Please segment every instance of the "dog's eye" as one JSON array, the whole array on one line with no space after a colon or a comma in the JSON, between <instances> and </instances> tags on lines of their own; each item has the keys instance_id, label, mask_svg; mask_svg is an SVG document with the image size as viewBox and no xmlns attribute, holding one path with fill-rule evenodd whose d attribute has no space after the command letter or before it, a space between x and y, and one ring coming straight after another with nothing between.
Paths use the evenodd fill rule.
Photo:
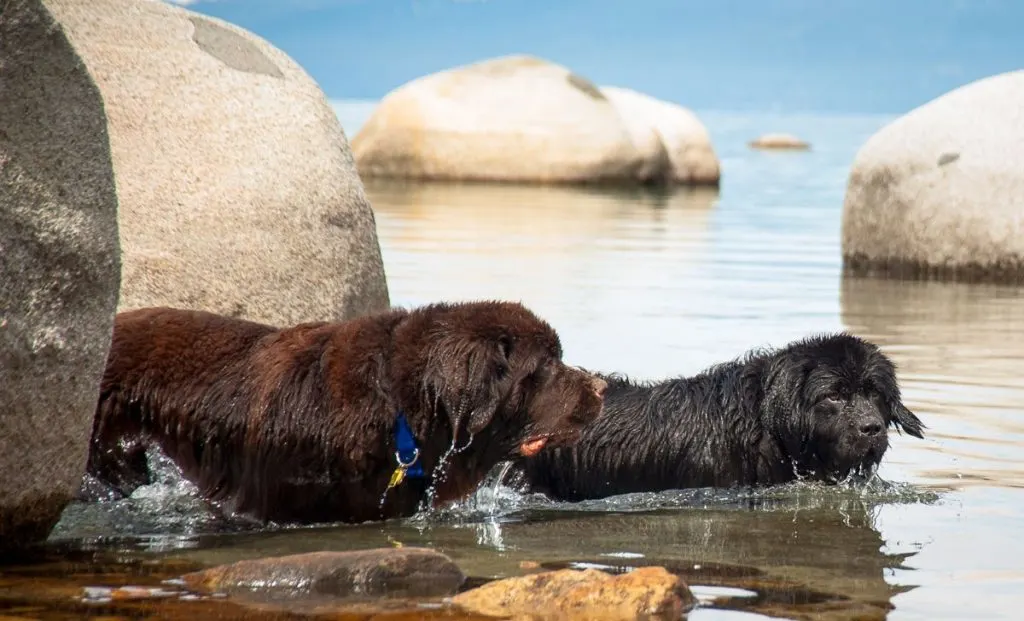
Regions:
<instances>
[{"instance_id":1,"label":"dog's eye","mask_svg":"<svg viewBox=\"0 0 1024 621\"><path fill-rule=\"evenodd\" d=\"M554 362L549 359L540 364L530 375L531 379L539 383L542 383L548 380L554 372Z\"/></svg>"},{"instance_id":2,"label":"dog's eye","mask_svg":"<svg viewBox=\"0 0 1024 621\"><path fill-rule=\"evenodd\" d=\"M826 395L821 399L820 403L827 403L835 405L840 404L842 400L841 396L835 393L831 393Z\"/></svg>"},{"instance_id":3,"label":"dog's eye","mask_svg":"<svg viewBox=\"0 0 1024 621\"><path fill-rule=\"evenodd\" d=\"M512 354L513 349L513 345L512 338L507 335L502 335L499 339L499 344L501 348L501 352L506 359L510 359Z\"/></svg>"}]
</instances>

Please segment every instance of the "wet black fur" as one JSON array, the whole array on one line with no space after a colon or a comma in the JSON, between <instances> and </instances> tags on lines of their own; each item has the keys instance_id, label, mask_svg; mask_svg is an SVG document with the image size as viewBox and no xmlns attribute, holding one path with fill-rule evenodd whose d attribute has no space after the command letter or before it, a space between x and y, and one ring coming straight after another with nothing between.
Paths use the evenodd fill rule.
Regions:
<instances>
[{"instance_id":1,"label":"wet black fur","mask_svg":"<svg viewBox=\"0 0 1024 621\"><path fill-rule=\"evenodd\" d=\"M812 336L776 350L756 350L739 359L712 367L695 376L641 384L616 375L606 377L605 415L587 427L575 446L546 449L532 459L518 461L515 470L528 489L560 499L579 500L626 493L702 487L759 486L781 484L802 478L833 482L876 467L888 447L887 428L892 427L921 439L925 425L902 403L894 364L873 344L850 334Z\"/></svg>"}]
</instances>

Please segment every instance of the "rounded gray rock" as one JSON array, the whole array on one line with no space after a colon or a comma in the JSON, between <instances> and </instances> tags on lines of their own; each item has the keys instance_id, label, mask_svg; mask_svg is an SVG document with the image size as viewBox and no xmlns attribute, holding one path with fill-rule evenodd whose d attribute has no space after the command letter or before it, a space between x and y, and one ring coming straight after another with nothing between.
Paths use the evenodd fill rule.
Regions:
<instances>
[{"instance_id":1,"label":"rounded gray rock","mask_svg":"<svg viewBox=\"0 0 1024 621\"><path fill-rule=\"evenodd\" d=\"M642 93L621 87L604 86L600 90L616 107L638 143L642 144L654 137L654 141L661 145L667 157L667 177L670 182L685 185L701 185L718 186L720 182L721 167L706 127L692 111L674 103L663 101ZM656 162L658 157L653 156L646 159Z\"/></svg>"},{"instance_id":2,"label":"rounded gray rock","mask_svg":"<svg viewBox=\"0 0 1024 621\"><path fill-rule=\"evenodd\" d=\"M103 105L98 89L62 30L42 3L36 0L10 0L0 6L0 288L0 548L20 547L45 538L78 488L84 472L99 384L109 347L120 277L116 192Z\"/></svg>"},{"instance_id":3,"label":"rounded gray rock","mask_svg":"<svg viewBox=\"0 0 1024 621\"><path fill-rule=\"evenodd\" d=\"M563 66L533 56L517 55L488 59L421 77L388 92L352 141L360 172L365 177L429 180L546 184L610 183L632 185L651 181L652 158L665 159L664 151L637 142L615 107L594 84Z\"/></svg>"},{"instance_id":4,"label":"rounded gray rock","mask_svg":"<svg viewBox=\"0 0 1024 621\"><path fill-rule=\"evenodd\" d=\"M294 61L259 37L225 22L153 0L45 0L98 84L105 104L120 207L120 230L124 269L119 311L148 306L196 308L278 325L317 320L340 320L386 309L389 301L373 213L355 167L347 138L319 86Z\"/></svg>"},{"instance_id":5,"label":"rounded gray rock","mask_svg":"<svg viewBox=\"0 0 1024 621\"><path fill-rule=\"evenodd\" d=\"M1024 70L985 78L952 91L895 120L868 140L856 156L849 179L842 220L842 252L845 267L850 273L1012 283L1024 283Z\"/></svg>"},{"instance_id":6,"label":"rounded gray rock","mask_svg":"<svg viewBox=\"0 0 1024 621\"><path fill-rule=\"evenodd\" d=\"M453 595L466 579L463 573L449 557L428 548L404 547L400 548L381 548L339 552L327 551L239 561L185 575L183 579L186 584L199 590L230 593L252 591L301 593L339 597L435 597Z\"/></svg>"}]
</instances>

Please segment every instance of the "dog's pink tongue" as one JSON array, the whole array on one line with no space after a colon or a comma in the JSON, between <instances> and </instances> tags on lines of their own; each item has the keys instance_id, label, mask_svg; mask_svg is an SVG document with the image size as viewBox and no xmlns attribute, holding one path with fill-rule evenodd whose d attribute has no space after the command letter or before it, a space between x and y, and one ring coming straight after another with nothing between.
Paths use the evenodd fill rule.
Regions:
<instances>
[{"instance_id":1,"label":"dog's pink tongue","mask_svg":"<svg viewBox=\"0 0 1024 621\"><path fill-rule=\"evenodd\" d=\"M523 456L532 457L541 451L547 443L547 437L539 437L541 438L532 439L525 441L520 445L520 451Z\"/></svg>"}]
</instances>

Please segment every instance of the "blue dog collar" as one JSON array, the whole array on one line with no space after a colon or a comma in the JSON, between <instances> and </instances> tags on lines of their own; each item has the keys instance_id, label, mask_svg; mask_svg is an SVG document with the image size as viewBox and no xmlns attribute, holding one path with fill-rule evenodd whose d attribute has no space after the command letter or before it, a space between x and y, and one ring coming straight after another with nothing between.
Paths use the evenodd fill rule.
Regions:
<instances>
[{"instance_id":1,"label":"blue dog collar","mask_svg":"<svg viewBox=\"0 0 1024 621\"><path fill-rule=\"evenodd\" d=\"M398 468L404 471L404 477L423 478L425 474L420 459L420 451L417 445L415 437L403 412L399 411L396 420L395 435L396 449L395 456Z\"/></svg>"}]
</instances>

